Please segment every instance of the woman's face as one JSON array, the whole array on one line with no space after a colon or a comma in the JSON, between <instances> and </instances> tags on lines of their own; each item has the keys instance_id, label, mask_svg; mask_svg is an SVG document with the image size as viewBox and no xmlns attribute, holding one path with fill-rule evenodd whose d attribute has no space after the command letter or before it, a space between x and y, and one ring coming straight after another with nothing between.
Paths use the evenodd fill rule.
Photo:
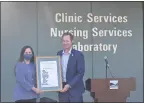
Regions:
<instances>
[{"instance_id":1,"label":"woman's face","mask_svg":"<svg viewBox=\"0 0 144 103\"><path fill-rule=\"evenodd\" d=\"M32 52L30 48L27 48L24 53L25 54L32 54Z\"/></svg>"}]
</instances>

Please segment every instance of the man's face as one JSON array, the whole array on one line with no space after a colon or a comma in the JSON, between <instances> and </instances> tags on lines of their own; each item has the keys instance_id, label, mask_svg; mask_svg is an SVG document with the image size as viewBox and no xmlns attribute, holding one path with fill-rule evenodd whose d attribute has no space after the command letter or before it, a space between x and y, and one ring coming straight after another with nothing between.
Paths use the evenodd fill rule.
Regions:
<instances>
[{"instance_id":1,"label":"man's face","mask_svg":"<svg viewBox=\"0 0 144 103\"><path fill-rule=\"evenodd\" d=\"M72 42L69 35L67 35L63 37L62 40L62 44L64 49L70 49L72 46Z\"/></svg>"}]
</instances>

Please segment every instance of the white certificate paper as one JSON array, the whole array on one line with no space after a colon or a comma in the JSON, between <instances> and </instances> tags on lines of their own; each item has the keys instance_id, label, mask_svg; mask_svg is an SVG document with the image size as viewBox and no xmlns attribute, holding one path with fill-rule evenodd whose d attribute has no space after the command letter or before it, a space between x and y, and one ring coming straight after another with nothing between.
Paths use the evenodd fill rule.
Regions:
<instances>
[{"instance_id":1,"label":"white certificate paper","mask_svg":"<svg viewBox=\"0 0 144 103\"><path fill-rule=\"evenodd\" d=\"M40 71L41 75L40 73L41 79L41 87L54 87L58 86L58 77L57 73L58 75L57 70L57 61L41 61L40 64Z\"/></svg>"}]
</instances>

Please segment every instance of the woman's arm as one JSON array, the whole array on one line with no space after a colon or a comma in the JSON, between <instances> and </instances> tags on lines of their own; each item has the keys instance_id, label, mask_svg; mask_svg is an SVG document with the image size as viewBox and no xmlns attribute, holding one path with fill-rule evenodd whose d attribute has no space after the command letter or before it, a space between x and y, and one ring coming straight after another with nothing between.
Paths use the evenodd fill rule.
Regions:
<instances>
[{"instance_id":1,"label":"woman's arm","mask_svg":"<svg viewBox=\"0 0 144 103\"><path fill-rule=\"evenodd\" d=\"M28 91L32 90L32 89L34 86L27 81L26 82L25 75L25 70L19 66L21 66L22 65L17 65L16 68L16 81L24 88Z\"/></svg>"}]
</instances>

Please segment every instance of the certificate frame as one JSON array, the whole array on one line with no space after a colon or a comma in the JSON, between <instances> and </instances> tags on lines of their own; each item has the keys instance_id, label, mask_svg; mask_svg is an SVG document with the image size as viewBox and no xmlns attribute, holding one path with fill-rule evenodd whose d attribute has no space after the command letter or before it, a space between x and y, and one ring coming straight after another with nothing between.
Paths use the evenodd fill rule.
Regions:
<instances>
[{"instance_id":1,"label":"certificate frame","mask_svg":"<svg viewBox=\"0 0 144 103\"><path fill-rule=\"evenodd\" d=\"M38 88L43 91L58 91L62 90L62 71L60 61L60 56L37 56L35 57L36 61L36 74L37 88ZM53 66L50 67L52 68L48 67L48 66L48 63L52 63L50 64L49 65L51 65ZM56 62L56 65L53 65L52 64L54 63L55 64ZM47 73L50 72L50 74ZM47 82L50 81L50 83ZM45 64L45 69L44 67ZM56 79L57 77L57 81ZM44 83L45 81L45 85ZM47 79L44 79L45 78ZM47 80L48 79L50 80Z\"/></svg>"}]
</instances>

